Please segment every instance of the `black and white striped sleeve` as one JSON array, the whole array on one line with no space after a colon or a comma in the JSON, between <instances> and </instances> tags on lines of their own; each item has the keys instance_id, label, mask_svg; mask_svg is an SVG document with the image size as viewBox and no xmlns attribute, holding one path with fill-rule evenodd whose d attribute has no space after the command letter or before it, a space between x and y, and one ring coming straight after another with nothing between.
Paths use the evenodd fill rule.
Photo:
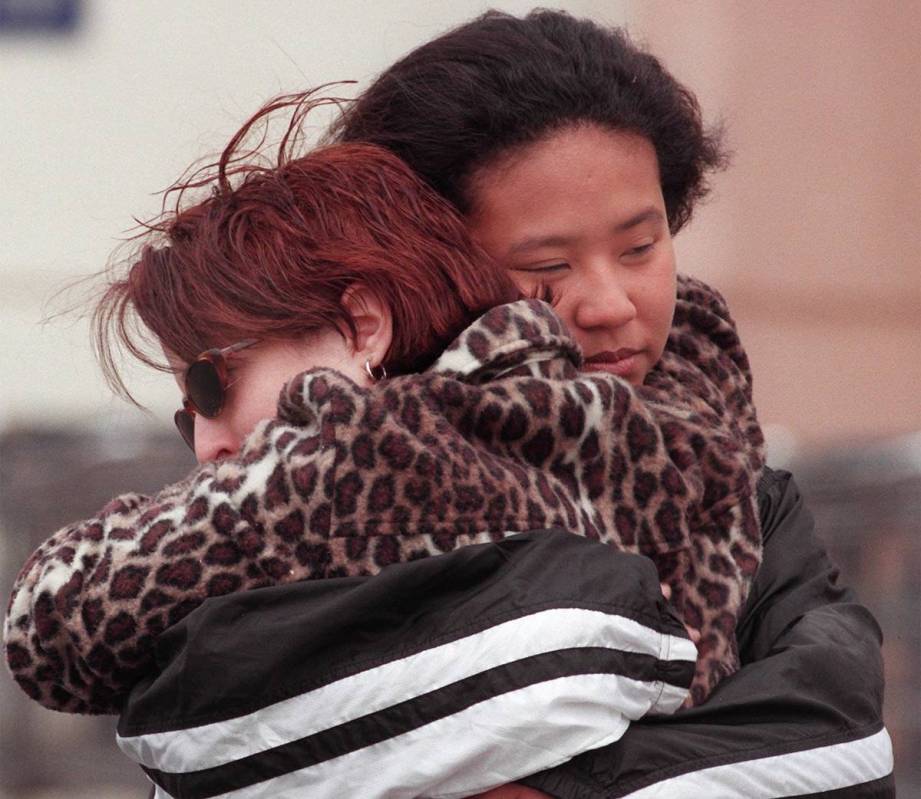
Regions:
<instances>
[{"instance_id":1,"label":"black and white striped sleeve","mask_svg":"<svg viewBox=\"0 0 921 799\"><path fill-rule=\"evenodd\" d=\"M738 630L742 668L720 684L706 703L667 718L644 719L631 726L616 744L591 750L555 768L521 781L560 799L661 799L675 797L724 797L728 799L776 799L780 797L820 799L891 799L896 795L892 742L882 720L883 678L880 629L870 613L856 601L852 592L838 584L837 571L815 533L813 520L789 474L768 470L759 493L765 545L763 562Z\"/></svg>"},{"instance_id":2,"label":"black and white striped sleeve","mask_svg":"<svg viewBox=\"0 0 921 799\"><path fill-rule=\"evenodd\" d=\"M212 599L161 636L156 647L157 671L133 690L119 723L118 744L151 777L159 797L251 799L257 797L464 797L562 763L577 754L618 741L632 721L649 715L673 713L686 698L697 651L662 598L652 562L564 532L540 531L388 568L375 577L300 582Z\"/></svg>"}]
</instances>

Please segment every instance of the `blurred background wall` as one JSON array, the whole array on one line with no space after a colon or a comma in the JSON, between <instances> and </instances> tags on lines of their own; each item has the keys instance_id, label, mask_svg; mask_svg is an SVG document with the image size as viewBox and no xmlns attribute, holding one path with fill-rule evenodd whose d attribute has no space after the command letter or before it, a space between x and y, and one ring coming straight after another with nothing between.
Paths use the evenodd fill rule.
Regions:
<instances>
[{"instance_id":1,"label":"blurred background wall","mask_svg":"<svg viewBox=\"0 0 921 799\"><path fill-rule=\"evenodd\" d=\"M626 26L696 92L708 118L725 118L735 156L733 167L714 181L714 196L677 240L680 268L714 283L728 296L753 362L758 406L768 434L772 465L793 467L846 577L880 619L887 637L887 720L896 745L901 796L921 792L919 719L921 529L921 89L921 3L850 0L770 3L584 0L555 4L576 14ZM194 158L214 153L245 117L270 95L340 79L368 80L407 50L491 6L524 14L528 2L305 0L237 1L0 0L0 539L0 593L7 595L14 573L34 546L60 524L94 512L111 494L127 489L154 490L192 465L170 425L176 390L167 376L131 371L131 384L148 415L108 396L92 358L85 320L56 314L81 300L81 290L58 294L63 284L100 269L133 222L159 210L155 192L168 186ZM0 797L142 797L144 782L113 746L111 720L91 721L33 708L6 676L0 676ZM48 29L27 22L30 15L50 12L57 22Z\"/></svg>"},{"instance_id":2,"label":"blurred background wall","mask_svg":"<svg viewBox=\"0 0 921 799\"><path fill-rule=\"evenodd\" d=\"M809 450L894 436L921 428L921 86L921 4L914 0L874 3L840 0L687 3L643 0L632 5L631 28L640 33L671 70L695 90L707 116L726 120L735 157L731 169L715 181L714 197L677 241L683 268L715 283L726 295L740 323L753 364L759 412L778 450L782 444Z\"/></svg>"}]
</instances>

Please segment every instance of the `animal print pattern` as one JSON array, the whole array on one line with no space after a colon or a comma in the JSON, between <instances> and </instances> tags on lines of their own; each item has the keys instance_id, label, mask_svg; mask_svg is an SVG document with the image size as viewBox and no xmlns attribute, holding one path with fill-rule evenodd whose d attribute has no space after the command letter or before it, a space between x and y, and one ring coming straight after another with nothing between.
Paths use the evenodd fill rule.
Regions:
<instances>
[{"instance_id":1,"label":"animal print pattern","mask_svg":"<svg viewBox=\"0 0 921 799\"><path fill-rule=\"evenodd\" d=\"M738 667L733 629L762 556L755 487L763 464L761 435L755 415L747 360L722 297L700 282L682 276L673 329L663 358L640 389L606 373L579 373L582 354L550 306L530 299L492 309L463 332L427 373L392 378L365 390L333 370L315 369L291 379L280 395L277 418L260 423L237 458L198 467L184 480L150 497L130 493L114 499L96 516L58 531L32 554L15 583L5 626L7 663L27 695L53 709L89 713L118 713L128 690L150 666L156 637L210 597L298 580L374 574L386 566L533 529L558 527L652 558L684 622L702 632L692 701L701 702L721 677Z\"/></svg>"}]
</instances>

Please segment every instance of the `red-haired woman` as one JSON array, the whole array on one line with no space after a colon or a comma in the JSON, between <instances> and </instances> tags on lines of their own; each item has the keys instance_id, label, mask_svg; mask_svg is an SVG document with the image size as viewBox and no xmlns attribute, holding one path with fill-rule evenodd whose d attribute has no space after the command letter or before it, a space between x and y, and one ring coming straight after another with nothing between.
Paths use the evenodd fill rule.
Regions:
<instances>
[{"instance_id":1,"label":"red-haired woman","mask_svg":"<svg viewBox=\"0 0 921 799\"><path fill-rule=\"evenodd\" d=\"M59 531L35 552L16 581L6 628L7 661L22 688L47 707L74 712L123 712L119 741L167 796L388 795L462 796L532 773L619 738L631 719L678 708L693 680L693 703L738 666L731 630L761 556L755 489L763 457L744 354L719 297L693 281L683 282L676 308L673 280L649 295L659 313L638 339L630 373L579 372L582 354L548 304L526 298L472 241L460 216L395 156L371 144L341 144L292 158L302 117L320 100L307 95L270 102L234 136L215 168L182 184L212 190L202 202L165 214L124 273L113 278L96 311L98 340L106 375L121 392L112 336L143 361L175 374L184 400L175 422L201 464L187 479L151 497L120 495L94 517ZM243 150L247 135L280 108L292 110L290 128L274 163L261 166ZM699 656L658 590L665 581L683 622L701 631ZM146 351L134 314L166 357Z\"/></svg>"}]
</instances>

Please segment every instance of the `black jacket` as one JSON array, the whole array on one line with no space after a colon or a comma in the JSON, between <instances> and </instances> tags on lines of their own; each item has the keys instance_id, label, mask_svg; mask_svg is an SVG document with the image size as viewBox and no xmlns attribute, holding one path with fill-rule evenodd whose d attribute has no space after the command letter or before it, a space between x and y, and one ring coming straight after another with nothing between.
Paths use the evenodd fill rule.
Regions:
<instances>
[{"instance_id":1,"label":"black jacket","mask_svg":"<svg viewBox=\"0 0 921 799\"><path fill-rule=\"evenodd\" d=\"M891 745L882 722L882 670L879 628L872 617L837 580L837 573L815 535L814 524L789 473L767 471L758 490L766 555L737 633L744 667L721 683L705 705L672 714L690 680L684 632L663 603L650 561L563 533L531 533L388 569L376 577L300 583L212 599L160 638L157 672L135 689L119 723L120 744L148 773L162 797L254 796L459 797L514 779L561 799L821 796L860 799L894 796Z\"/></svg>"},{"instance_id":2,"label":"black jacket","mask_svg":"<svg viewBox=\"0 0 921 799\"><path fill-rule=\"evenodd\" d=\"M758 490L764 543L764 558L737 632L744 668L721 684L705 705L669 717L636 721L616 744L580 755L564 765L521 781L563 799L663 796L692 797L814 796L865 799L895 796L891 746L882 721L883 681L880 629L871 614L857 602L852 591L838 584L838 572L815 533L814 521L790 473L767 470Z\"/></svg>"}]
</instances>

